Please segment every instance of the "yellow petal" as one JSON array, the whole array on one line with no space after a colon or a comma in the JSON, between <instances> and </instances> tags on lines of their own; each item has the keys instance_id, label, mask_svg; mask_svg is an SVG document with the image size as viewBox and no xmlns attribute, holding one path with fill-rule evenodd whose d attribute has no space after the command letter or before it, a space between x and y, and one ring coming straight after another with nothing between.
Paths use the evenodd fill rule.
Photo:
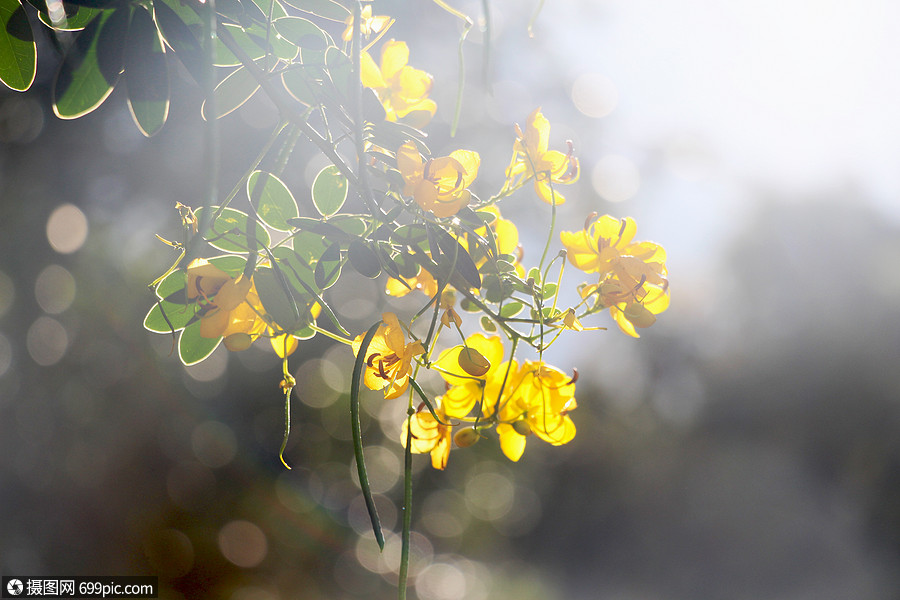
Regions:
<instances>
[{"instance_id":1,"label":"yellow petal","mask_svg":"<svg viewBox=\"0 0 900 600\"><path fill-rule=\"evenodd\" d=\"M251 287L252 283L250 279L241 275L236 279L230 279L224 283L214 298L214 303L221 309L227 311L231 311L244 302Z\"/></svg>"},{"instance_id":2,"label":"yellow petal","mask_svg":"<svg viewBox=\"0 0 900 600\"><path fill-rule=\"evenodd\" d=\"M382 49L381 66L381 72L385 81L389 81L398 74L401 69L407 65L409 57L409 49L405 42L393 40L390 40L384 44Z\"/></svg>"},{"instance_id":3,"label":"yellow petal","mask_svg":"<svg viewBox=\"0 0 900 600\"><path fill-rule=\"evenodd\" d=\"M363 52L360 56L360 75L362 83L365 87L377 89L386 88L387 84L382 76L382 74L371 55L367 52Z\"/></svg>"},{"instance_id":4,"label":"yellow petal","mask_svg":"<svg viewBox=\"0 0 900 600\"><path fill-rule=\"evenodd\" d=\"M200 329L200 336L206 338L216 338L220 337L227 327L229 323L230 312L218 308L211 311L201 318Z\"/></svg>"},{"instance_id":5,"label":"yellow petal","mask_svg":"<svg viewBox=\"0 0 900 600\"><path fill-rule=\"evenodd\" d=\"M270 338L271 344L276 353L280 358L284 358L292 354L297 349L299 342L297 338L288 334L283 334Z\"/></svg>"},{"instance_id":6,"label":"yellow petal","mask_svg":"<svg viewBox=\"0 0 900 600\"><path fill-rule=\"evenodd\" d=\"M497 427L497 431L500 439L501 451L512 461L517 462L523 455L527 439L526 437L518 434L511 425L504 423L500 423Z\"/></svg>"},{"instance_id":7,"label":"yellow petal","mask_svg":"<svg viewBox=\"0 0 900 600\"><path fill-rule=\"evenodd\" d=\"M551 184L548 179L542 179L536 176L534 183L535 189L537 194L540 199L549 204L561 205L566 201L565 197L555 188Z\"/></svg>"}]
</instances>

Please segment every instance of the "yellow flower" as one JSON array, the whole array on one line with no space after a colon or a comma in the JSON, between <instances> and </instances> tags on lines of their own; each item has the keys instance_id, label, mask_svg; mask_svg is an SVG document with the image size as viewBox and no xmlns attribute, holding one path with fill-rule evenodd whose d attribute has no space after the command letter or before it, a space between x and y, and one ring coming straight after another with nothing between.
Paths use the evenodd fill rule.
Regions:
<instances>
[{"instance_id":1,"label":"yellow flower","mask_svg":"<svg viewBox=\"0 0 900 600\"><path fill-rule=\"evenodd\" d=\"M407 283L409 287L404 286L400 281L394 278L389 278L386 284L385 293L391 296L400 297L407 295L410 291L418 289L422 291L427 297L432 297L437 293L438 287L437 283L433 276L425 269L420 267L419 272L413 277L409 278L403 277L403 281Z\"/></svg>"},{"instance_id":2,"label":"yellow flower","mask_svg":"<svg viewBox=\"0 0 900 600\"><path fill-rule=\"evenodd\" d=\"M424 346L417 340L407 344L397 316L393 313L385 313L381 316L383 322L378 328L367 350L364 383L369 389L378 390L384 389L385 399L397 398L407 389L410 371L410 363L414 356L425 352ZM360 334L352 343L353 353L358 356L364 335Z\"/></svg>"},{"instance_id":3,"label":"yellow flower","mask_svg":"<svg viewBox=\"0 0 900 600\"><path fill-rule=\"evenodd\" d=\"M567 154L555 151L548 150L550 125L538 108L529 116L524 134L517 126L517 140L514 145L513 158L506 172L508 180L518 186L533 177L535 190L542 200L548 203L562 204L565 200L564 196L552 188L552 184L566 184L575 182L579 175L579 162L573 155L571 143Z\"/></svg>"},{"instance_id":4,"label":"yellow flower","mask_svg":"<svg viewBox=\"0 0 900 600\"><path fill-rule=\"evenodd\" d=\"M390 16L372 16L372 9L371 5L366 5L362 7L360 28L362 36L367 37L373 34L378 34L393 22ZM351 40L353 31L353 16L349 15L345 20L346 27L342 35L343 41L348 42Z\"/></svg>"},{"instance_id":5,"label":"yellow flower","mask_svg":"<svg viewBox=\"0 0 900 600\"><path fill-rule=\"evenodd\" d=\"M567 251L568 260L576 267L588 273L599 273L598 283L581 288L581 294L584 299L596 293L599 306L610 307L610 312L622 331L633 337L639 337L635 329L648 327L655 322L655 316L668 308L669 300L665 250L657 244L650 242L633 242L637 224L630 217L619 220L609 215L605 215L584 229L576 232L561 231L560 238Z\"/></svg>"},{"instance_id":6,"label":"yellow flower","mask_svg":"<svg viewBox=\"0 0 900 600\"><path fill-rule=\"evenodd\" d=\"M467 337L465 346L460 345L443 351L434 364L440 369L440 374L451 387L445 394L442 401L443 410L449 417L464 418L470 413L477 403L481 402L481 412L484 418L494 414L507 368L507 363L503 363L504 351L501 339L497 336L486 337L480 332ZM467 347L476 350L489 364L487 371L480 377L470 376L460 365L460 355ZM516 364L514 360L510 372L516 372ZM508 381L505 393L511 388Z\"/></svg>"},{"instance_id":7,"label":"yellow flower","mask_svg":"<svg viewBox=\"0 0 900 600\"><path fill-rule=\"evenodd\" d=\"M457 149L448 156L424 161L414 142L405 142L397 152L397 164L405 183L403 194L412 197L423 210L431 211L436 217L447 217L455 215L460 209L468 204L471 194L467 188L476 179L481 160L477 152Z\"/></svg>"},{"instance_id":8,"label":"yellow flower","mask_svg":"<svg viewBox=\"0 0 900 600\"><path fill-rule=\"evenodd\" d=\"M531 432L541 439L554 445L562 445L572 440L577 432L568 412L578 407L574 395L575 387L573 379L557 368L547 365L542 361L526 361L522 367L516 391L511 401L504 404L499 413L500 419L497 429L504 455L516 462L524 451L527 437Z\"/></svg>"},{"instance_id":9,"label":"yellow flower","mask_svg":"<svg viewBox=\"0 0 900 600\"><path fill-rule=\"evenodd\" d=\"M430 453L433 468L443 470L447 465L451 448L452 434L452 428L442 407L438 406L434 412L440 418L439 422L423 404L410 419L404 419L401 436L401 443L405 449L408 435L411 431L411 452L418 454Z\"/></svg>"},{"instance_id":10,"label":"yellow flower","mask_svg":"<svg viewBox=\"0 0 900 600\"><path fill-rule=\"evenodd\" d=\"M235 279L205 259L196 259L187 266L188 281L187 290L189 299L199 299L201 304L200 317L200 333L202 337L211 338L223 337L226 348L232 351L241 351L246 349L261 335L265 332L278 356L282 358L291 354L296 350L299 340L285 331L267 315L259 297L252 278L245 278L242 273ZM313 319L317 318L321 311L319 304L314 304L310 310Z\"/></svg>"},{"instance_id":11,"label":"yellow flower","mask_svg":"<svg viewBox=\"0 0 900 600\"><path fill-rule=\"evenodd\" d=\"M382 46L381 63L379 67L368 52L361 53L361 80L364 86L374 89L385 109L387 121L394 121L415 113L415 126L424 126L436 113L436 103L428 97L433 83L432 76L425 72L408 66L409 50L405 42L390 40Z\"/></svg>"}]
</instances>

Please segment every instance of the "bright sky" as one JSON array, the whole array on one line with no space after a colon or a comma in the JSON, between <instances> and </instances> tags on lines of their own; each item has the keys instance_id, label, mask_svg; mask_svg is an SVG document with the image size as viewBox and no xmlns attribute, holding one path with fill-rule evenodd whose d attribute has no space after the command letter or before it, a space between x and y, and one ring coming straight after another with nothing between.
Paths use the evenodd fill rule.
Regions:
<instances>
[{"instance_id":1,"label":"bright sky","mask_svg":"<svg viewBox=\"0 0 900 600\"><path fill-rule=\"evenodd\" d=\"M539 19L537 33L547 36L546 46L562 48L569 71L605 80L613 88L614 109L598 121L603 148L632 160L640 167L641 186L628 210L637 217L646 210L644 221L654 234L670 228L674 219L687 218L713 236L738 226L748 208L752 190L771 190L786 200L805 199L856 186L892 219L900 219L900 3L890 0L764 0L744 1L698 0L585 0L575 3L548 0ZM647 181L647 148L662 148L662 166L655 189ZM702 252L700 239L687 251Z\"/></svg>"}]
</instances>

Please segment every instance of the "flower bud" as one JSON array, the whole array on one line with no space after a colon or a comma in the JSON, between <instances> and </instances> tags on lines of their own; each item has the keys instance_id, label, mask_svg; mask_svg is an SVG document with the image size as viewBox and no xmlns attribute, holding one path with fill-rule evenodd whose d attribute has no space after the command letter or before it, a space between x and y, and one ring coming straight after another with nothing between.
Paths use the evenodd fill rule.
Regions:
<instances>
[{"instance_id":1,"label":"flower bud","mask_svg":"<svg viewBox=\"0 0 900 600\"><path fill-rule=\"evenodd\" d=\"M455 290L449 287L445 287L441 294L440 301L440 308L444 309L448 309L452 308L455 304L456 299L456 295Z\"/></svg>"},{"instance_id":2,"label":"flower bud","mask_svg":"<svg viewBox=\"0 0 900 600\"><path fill-rule=\"evenodd\" d=\"M512 423L513 429L519 434L523 436L527 436L531 434L531 427L529 422L523 418Z\"/></svg>"},{"instance_id":3,"label":"flower bud","mask_svg":"<svg viewBox=\"0 0 900 600\"><path fill-rule=\"evenodd\" d=\"M224 344L227 349L234 352L246 350L252 343L252 337L246 333L238 332L226 336L224 340Z\"/></svg>"},{"instance_id":4,"label":"flower bud","mask_svg":"<svg viewBox=\"0 0 900 600\"><path fill-rule=\"evenodd\" d=\"M451 322L457 327L461 326L462 322L461 318L452 307L445 310L441 317L441 324L449 328L450 328Z\"/></svg>"},{"instance_id":5,"label":"flower bud","mask_svg":"<svg viewBox=\"0 0 900 600\"><path fill-rule=\"evenodd\" d=\"M632 323L635 327L644 328L651 326L656 321L656 317L647 309L643 305L637 304L629 304L624 310L625 318Z\"/></svg>"},{"instance_id":6,"label":"flower bud","mask_svg":"<svg viewBox=\"0 0 900 600\"><path fill-rule=\"evenodd\" d=\"M487 373L491 366L489 361L479 352L473 348L463 347L458 357L458 363L461 369L468 374L477 377L481 377Z\"/></svg>"},{"instance_id":7,"label":"flower bud","mask_svg":"<svg viewBox=\"0 0 900 600\"><path fill-rule=\"evenodd\" d=\"M454 436L454 441L457 446L461 448L472 446L479 440L480 436L474 428L466 428L457 432Z\"/></svg>"}]
</instances>

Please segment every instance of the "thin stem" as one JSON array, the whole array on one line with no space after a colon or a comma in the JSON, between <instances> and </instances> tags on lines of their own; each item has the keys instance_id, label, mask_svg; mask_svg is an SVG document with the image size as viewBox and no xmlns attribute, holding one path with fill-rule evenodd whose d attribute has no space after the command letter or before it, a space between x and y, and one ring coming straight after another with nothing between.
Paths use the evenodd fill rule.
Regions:
<instances>
[{"instance_id":1,"label":"thin stem","mask_svg":"<svg viewBox=\"0 0 900 600\"><path fill-rule=\"evenodd\" d=\"M398 577L398 600L405 600L408 576L410 545L411 515L412 489L412 432L411 421L415 412L410 406L407 419L407 437L405 446L404 469L404 489L402 529L401 538L401 558Z\"/></svg>"}]
</instances>

